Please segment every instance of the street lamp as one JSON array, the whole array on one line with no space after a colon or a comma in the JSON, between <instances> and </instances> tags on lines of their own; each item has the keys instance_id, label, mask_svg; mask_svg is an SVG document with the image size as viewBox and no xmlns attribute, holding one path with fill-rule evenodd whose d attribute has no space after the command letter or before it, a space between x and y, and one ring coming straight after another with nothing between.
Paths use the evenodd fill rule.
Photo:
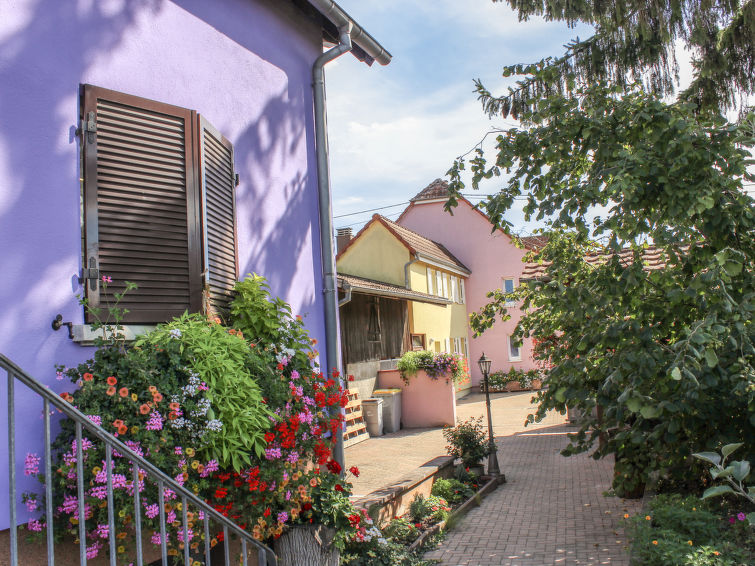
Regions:
<instances>
[{"instance_id":1,"label":"street lamp","mask_svg":"<svg viewBox=\"0 0 755 566\"><path fill-rule=\"evenodd\" d=\"M500 478L501 481L505 482L505 476L500 473L497 457L497 449L494 440L490 405L489 374L492 361L485 356L484 351L478 362L479 367L484 377L487 415L489 435L489 448L488 471L488 475L494 478Z\"/></svg>"}]
</instances>

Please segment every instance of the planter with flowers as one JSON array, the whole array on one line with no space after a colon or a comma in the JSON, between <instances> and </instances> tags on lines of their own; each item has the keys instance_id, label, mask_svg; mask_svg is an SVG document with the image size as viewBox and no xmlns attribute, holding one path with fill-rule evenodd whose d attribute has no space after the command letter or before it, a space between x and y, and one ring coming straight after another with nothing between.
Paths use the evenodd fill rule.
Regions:
<instances>
[{"instance_id":1,"label":"planter with flowers","mask_svg":"<svg viewBox=\"0 0 755 566\"><path fill-rule=\"evenodd\" d=\"M361 518L349 502L350 484L340 478L340 466L331 459L332 449L343 422L341 411L348 399L337 378L320 373L313 361L317 355L300 317L293 317L287 304L270 296L264 278L253 276L239 283L232 308L232 327L199 315L184 315L141 337L133 346L126 346L114 331L96 351L92 359L73 368L58 368L60 379L69 378L77 387L61 395L92 420L196 493L259 540L271 544L300 525L320 525L334 533L332 539L311 551L311 555L337 555L347 542L358 536ZM161 545L159 518L162 510L167 520L166 541L171 555L182 555L186 544L197 558L204 547L203 513L187 512L188 530L183 532L181 503L174 493L165 492L164 508L160 509L157 487L140 473L137 486L129 463L114 452L112 466L116 550L119 564L134 562L136 520L133 495L138 490L140 502L139 519L148 544ZM64 420L55 443L53 517L38 516L27 525L37 537L48 521L55 521L57 533L78 537L77 472L74 423ZM90 560L107 550L109 537L104 446L95 440L83 437L87 555ZM26 493L27 507L34 512L46 508L41 494ZM27 475L40 475L36 455L29 454ZM211 546L223 541L223 533L210 531ZM285 564L309 564L306 558L293 558Z\"/></svg>"},{"instance_id":2,"label":"planter with flowers","mask_svg":"<svg viewBox=\"0 0 755 566\"><path fill-rule=\"evenodd\" d=\"M455 384L468 378L469 372L464 358L458 355L443 353L437 354L427 351L411 351L404 354L398 363L398 369L378 372L380 388L397 387L402 389L402 427L409 428L454 425L456 418Z\"/></svg>"}]
</instances>

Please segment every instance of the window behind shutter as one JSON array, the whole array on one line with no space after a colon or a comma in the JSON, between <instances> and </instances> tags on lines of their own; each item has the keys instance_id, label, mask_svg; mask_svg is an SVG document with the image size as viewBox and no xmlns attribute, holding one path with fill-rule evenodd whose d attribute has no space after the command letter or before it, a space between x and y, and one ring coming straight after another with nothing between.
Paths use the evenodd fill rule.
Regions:
<instances>
[{"instance_id":1,"label":"window behind shutter","mask_svg":"<svg viewBox=\"0 0 755 566\"><path fill-rule=\"evenodd\" d=\"M86 128L82 134L84 157L84 197L86 264L91 268L95 264L101 274L111 277L113 281L103 293L100 281L93 280L86 283L88 300L92 306L106 307L113 302L112 293L122 290L126 280L136 283L139 289L128 293L119 306L129 310L123 322L147 323L164 321L185 311L198 311L201 307L201 256L195 150L193 144L196 113L189 110L91 86L85 85L83 91L83 121L85 125L94 118L96 131Z\"/></svg>"},{"instance_id":2,"label":"window behind shutter","mask_svg":"<svg viewBox=\"0 0 755 566\"><path fill-rule=\"evenodd\" d=\"M233 288L238 279L237 264L235 213L235 178L232 144L200 115L199 120L199 128L201 135L201 168L202 212L204 231L204 280L207 302L206 311L227 316Z\"/></svg>"}]
</instances>

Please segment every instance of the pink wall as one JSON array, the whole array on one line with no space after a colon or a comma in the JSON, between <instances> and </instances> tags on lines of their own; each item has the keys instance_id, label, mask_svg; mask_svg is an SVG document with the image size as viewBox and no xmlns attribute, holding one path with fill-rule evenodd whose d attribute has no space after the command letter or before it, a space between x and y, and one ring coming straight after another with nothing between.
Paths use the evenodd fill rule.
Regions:
<instances>
[{"instance_id":1,"label":"pink wall","mask_svg":"<svg viewBox=\"0 0 755 566\"><path fill-rule=\"evenodd\" d=\"M502 277L516 277L516 284L524 266L522 259L527 251L516 247L508 236L498 229L491 234L491 224L483 214L476 210L465 200L460 201L452 216L443 210L444 200L419 202L410 205L397 222L401 225L413 230L432 240L441 243L473 272L466 281L467 312L474 312L488 302L487 293L491 290L502 287ZM474 339L470 329L469 338L470 365L472 384L477 385L482 378L477 362L483 352L493 361L491 371L513 367L526 370L536 367L531 355L531 339L525 339L521 349L521 362L510 362L506 337L512 333L522 315L516 306L509 310L512 318L505 322L498 321L480 337Z\"/></svg>"},{"instance_id":2,"label":"pink wall","mask_svg":"<svg viewBox=\"0 0 755 566\"><path fill-rule=\"evenodd\" d=\"M401 418L402 428L420 428L449 425L454 427L456 423L456 401L453 380L444 378L432 379L422 370L409 379L409 384L404 383L398 370L383 370L378 372L378 379L380 388L402 388Z\"/></svg>"}]
</instances>

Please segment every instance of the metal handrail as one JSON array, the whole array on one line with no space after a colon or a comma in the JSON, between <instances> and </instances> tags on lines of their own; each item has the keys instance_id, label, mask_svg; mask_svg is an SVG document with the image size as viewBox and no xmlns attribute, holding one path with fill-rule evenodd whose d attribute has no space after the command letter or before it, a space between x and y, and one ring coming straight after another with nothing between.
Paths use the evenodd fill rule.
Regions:
<instances>
[{"instance_id":1,"label":"metal handrail","mask_svg":"<svg viewBox=\"0 0 755 566\"><path fill-rule=\"evenodd\" d=\"M47 527L47 544L48 566L54 566L54 550L51 470L50 404L75 422L77 471L77 488L79 523L79 550L81 566L87 566L86 551L82 432L84 427L105 444L107 477L107 496L110 557L111 566L116 565L116 551L114 522L111 460L113 450L117 450L124 458L131 462L133 471L136 542L136 566L143 566L141 542L141 513L138 484L140 471L144 471L157 482L160 516L162 566L168 566L167 556L164 493L166 488L181 496L183 532L188 534L187 502L191 503L204 512L205 556L207 566L211 566L210 551L209 522L210 518L223 526L225 566L230 566L229 531L240 536L243 566L247 566L247 543L251 544L258 549L258 566L277 565L277 560L273 550L256 540L253 536L152 464L137 454L121 441L94 423L85 415L22 370L4 355L0 354L0 367L6 371L8 380L8 439L10 531L10 566L18 566L18 548L16 510L17 504L15 460L15 403L14 390L16 378L43 399L45 447L45 456L44 460ZM184 536L184 565L189 566L191 562L188 536Z\"/></svg>"}]
</instances>

